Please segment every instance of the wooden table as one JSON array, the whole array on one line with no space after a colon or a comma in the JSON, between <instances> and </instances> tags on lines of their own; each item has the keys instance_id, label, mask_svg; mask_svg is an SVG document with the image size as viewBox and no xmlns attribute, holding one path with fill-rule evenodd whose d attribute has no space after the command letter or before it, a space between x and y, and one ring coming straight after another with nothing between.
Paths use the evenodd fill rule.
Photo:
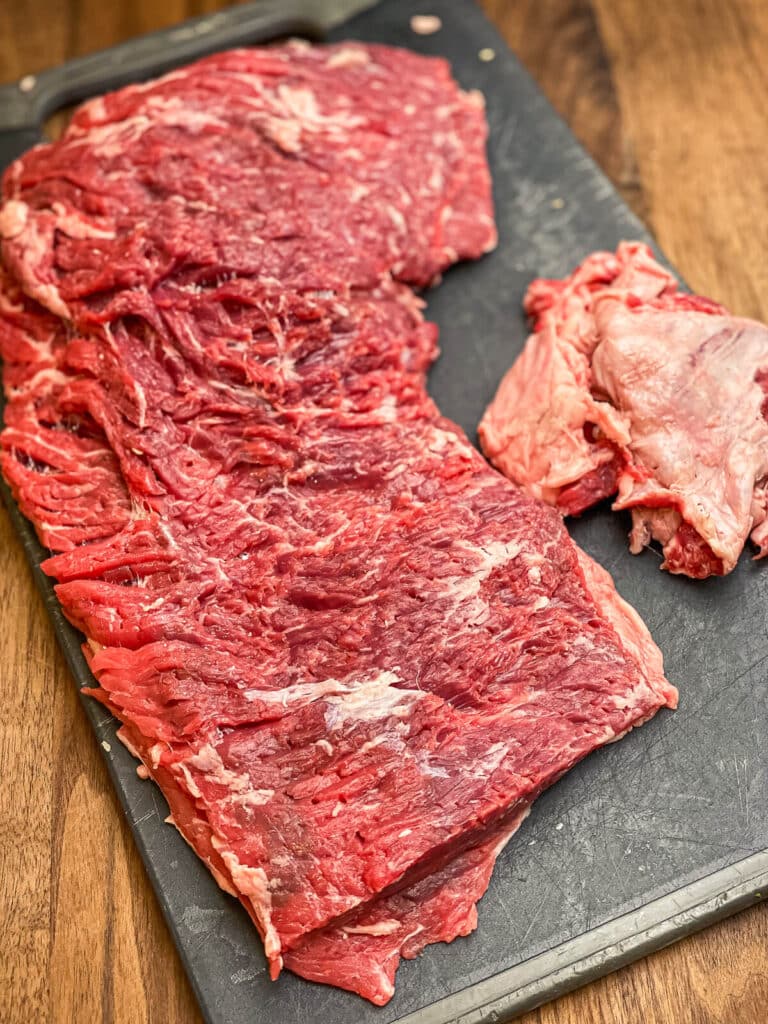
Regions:
<instances>
[{"instance_id":1,"label":"wooden table","mask_svg":"<svg viewBox=\"0 0 768 1024\"><path fill-rule=\"evenodd\" d=\"M754 0L484 0L487 9L565 119L646 222L690 284L742 314L768 319L768 182L766 96L768 89L768 4ZM2 700L0 719L0 1020L12 1024L107 1024L195 1024L201 1019L74 689L5 513L0 516L0 657ZM754 908L524 1017L525 1024L764 1024L768 1017L768 906ZM8 0L0 5L0 79L7 80L134 35L222 6L214 0Z\"/></svg>"}]
</instances>

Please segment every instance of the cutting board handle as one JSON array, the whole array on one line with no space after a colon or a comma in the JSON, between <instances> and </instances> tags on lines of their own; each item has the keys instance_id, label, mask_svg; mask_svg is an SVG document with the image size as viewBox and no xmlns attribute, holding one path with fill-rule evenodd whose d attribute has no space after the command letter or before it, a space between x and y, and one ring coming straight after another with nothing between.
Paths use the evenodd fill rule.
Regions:
<instances>
[{"instance_id":1,"label":"cutting board handle","mask_svg":"<svg viewBox=\"0 0 768 1024\"><path fill-rule=\"evenodd\" d=\"M73 60L35 75L27 75L18 82L0 87L0 130L39 128L45 119L58 108L119 87L155 76L208 53L236 46L262 42L292 34L319 38L328 27L366 5L356 0L258 0L212 14L198 17Z\"/></svg>"}]
</instances>

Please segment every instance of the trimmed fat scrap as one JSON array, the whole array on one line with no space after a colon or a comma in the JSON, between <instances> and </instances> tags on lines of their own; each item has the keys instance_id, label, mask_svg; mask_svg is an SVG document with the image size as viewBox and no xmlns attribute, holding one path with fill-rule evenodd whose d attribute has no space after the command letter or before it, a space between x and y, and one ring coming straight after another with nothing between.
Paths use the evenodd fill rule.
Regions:
<instances>
[{"instance_id":1,"label":"trimmed fat scrap","mask_svg":"<svg viewBox=\"0 0 768 1024\"><path fill-rule=\"evenodd\" d=\"M51 556L45 563L66 616L84 635L97 698L122 721L120 736L165 795L175 824L225 890L241 901L261 934L272 978L285 966L308 978L349 989L379 1004L391 998L398 961L472 930L496 857L538 794L582 758L677 700L648 631L603 573L570 541L559 516L491 469L459 429L440 415L424 386L438 336L415 292L458 259L479 257L495 245L482 99L457 87L445 62L381 46L296 44L219 54L160 79L86 103L59 142L34 149L9 169L3 183L0 339L8 404L2 442L2 471Z\"/></svg>"},{"instance_id":2,"label":"trimmed fat scrap","mask_svg":"<svg viewBox=\"0 0 768 1024\"><path fill-rule=\"evenodd\" d=\"M593 253L565 280L535 280L529 288L524 305L535 326L523 352L505 376L478 429L484 452L508 477L569 516L615 494L613 508L632 510L631 550L636 554L654 540L662 545L666 570L699 578L731 572L748 538L758 547L757 558L768 553L767 497L768 475L768 327L733 315L711 300L678 292L678 284L641 243L622 243L615 253Z\"/></svg>"}]
</instances>

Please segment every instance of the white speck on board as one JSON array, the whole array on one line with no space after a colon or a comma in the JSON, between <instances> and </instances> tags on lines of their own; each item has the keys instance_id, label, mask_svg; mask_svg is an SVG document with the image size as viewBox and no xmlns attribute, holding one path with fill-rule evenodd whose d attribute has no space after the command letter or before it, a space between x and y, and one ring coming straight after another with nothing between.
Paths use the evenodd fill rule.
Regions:
<instances>
[{"instance_id":1,"label":"white speck on board","mask_svg":"<svg viewBox=\"0 0 768 1024\"><path fill-rule=\"evenodd\" d=\"M432 15L414 15L410 21L410 26L413 32L420 35L430 35L439 31L442 27L442 21L438 16Z\"/></svg>"}]
</instances>

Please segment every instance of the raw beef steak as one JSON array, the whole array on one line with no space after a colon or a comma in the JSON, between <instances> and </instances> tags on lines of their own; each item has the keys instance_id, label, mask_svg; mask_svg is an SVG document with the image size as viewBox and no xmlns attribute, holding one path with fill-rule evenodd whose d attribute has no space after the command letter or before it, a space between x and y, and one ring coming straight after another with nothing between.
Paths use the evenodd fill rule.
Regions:
<instances>
[{"instance_id":1,"label":"raw beef steak","mask_svg":"<svg viewBox=\"0 0 768 1024\"><path fill-rule=\"evenodd\" d=\"M632 510L631 550L637 553L654 539L663 544L665 569L699 578L731 572L749 535L758 547L758 558L768 553L765 488L768 481L768 425L765 414L768 377L768 328L735 316L706 298L678 293L675 279L659 265L645 245L625 243L615 253L594 253L564 281L534 280L526 296L526 311L534 318L535 332L501 384L478 429L484 452L506 475L566 514L576 514L618 491L613 508Z\"/></svg>"},{"instance_id":2,"label":"raw beef steak","mask_svg":"<svg viewBox=\"0 0 768 1024\"><path fill-rule=\"evenodd\" d=\"M9 402L1 465L21 505L55 554L45 563L67 617L85 634L99 699L123 721L122 736L169 801L174 821L225 889L240 899L260 930L274 977L282 966L385 1002L399 957L470 930L496 855L538 793L586 754L676 701L653 640L601 571L570 542L559 516L491 470L458 428L441 417L425 390L425 372L436 354L436 336L410 286L427 284L457 258L477 257L495 244L481 97L459 91L445 63L382 47L295 45L225 54L85 105L59 143L35 149L8 170L0 220L7 269L0 334Z\"/></svg>"}]
</instances>

